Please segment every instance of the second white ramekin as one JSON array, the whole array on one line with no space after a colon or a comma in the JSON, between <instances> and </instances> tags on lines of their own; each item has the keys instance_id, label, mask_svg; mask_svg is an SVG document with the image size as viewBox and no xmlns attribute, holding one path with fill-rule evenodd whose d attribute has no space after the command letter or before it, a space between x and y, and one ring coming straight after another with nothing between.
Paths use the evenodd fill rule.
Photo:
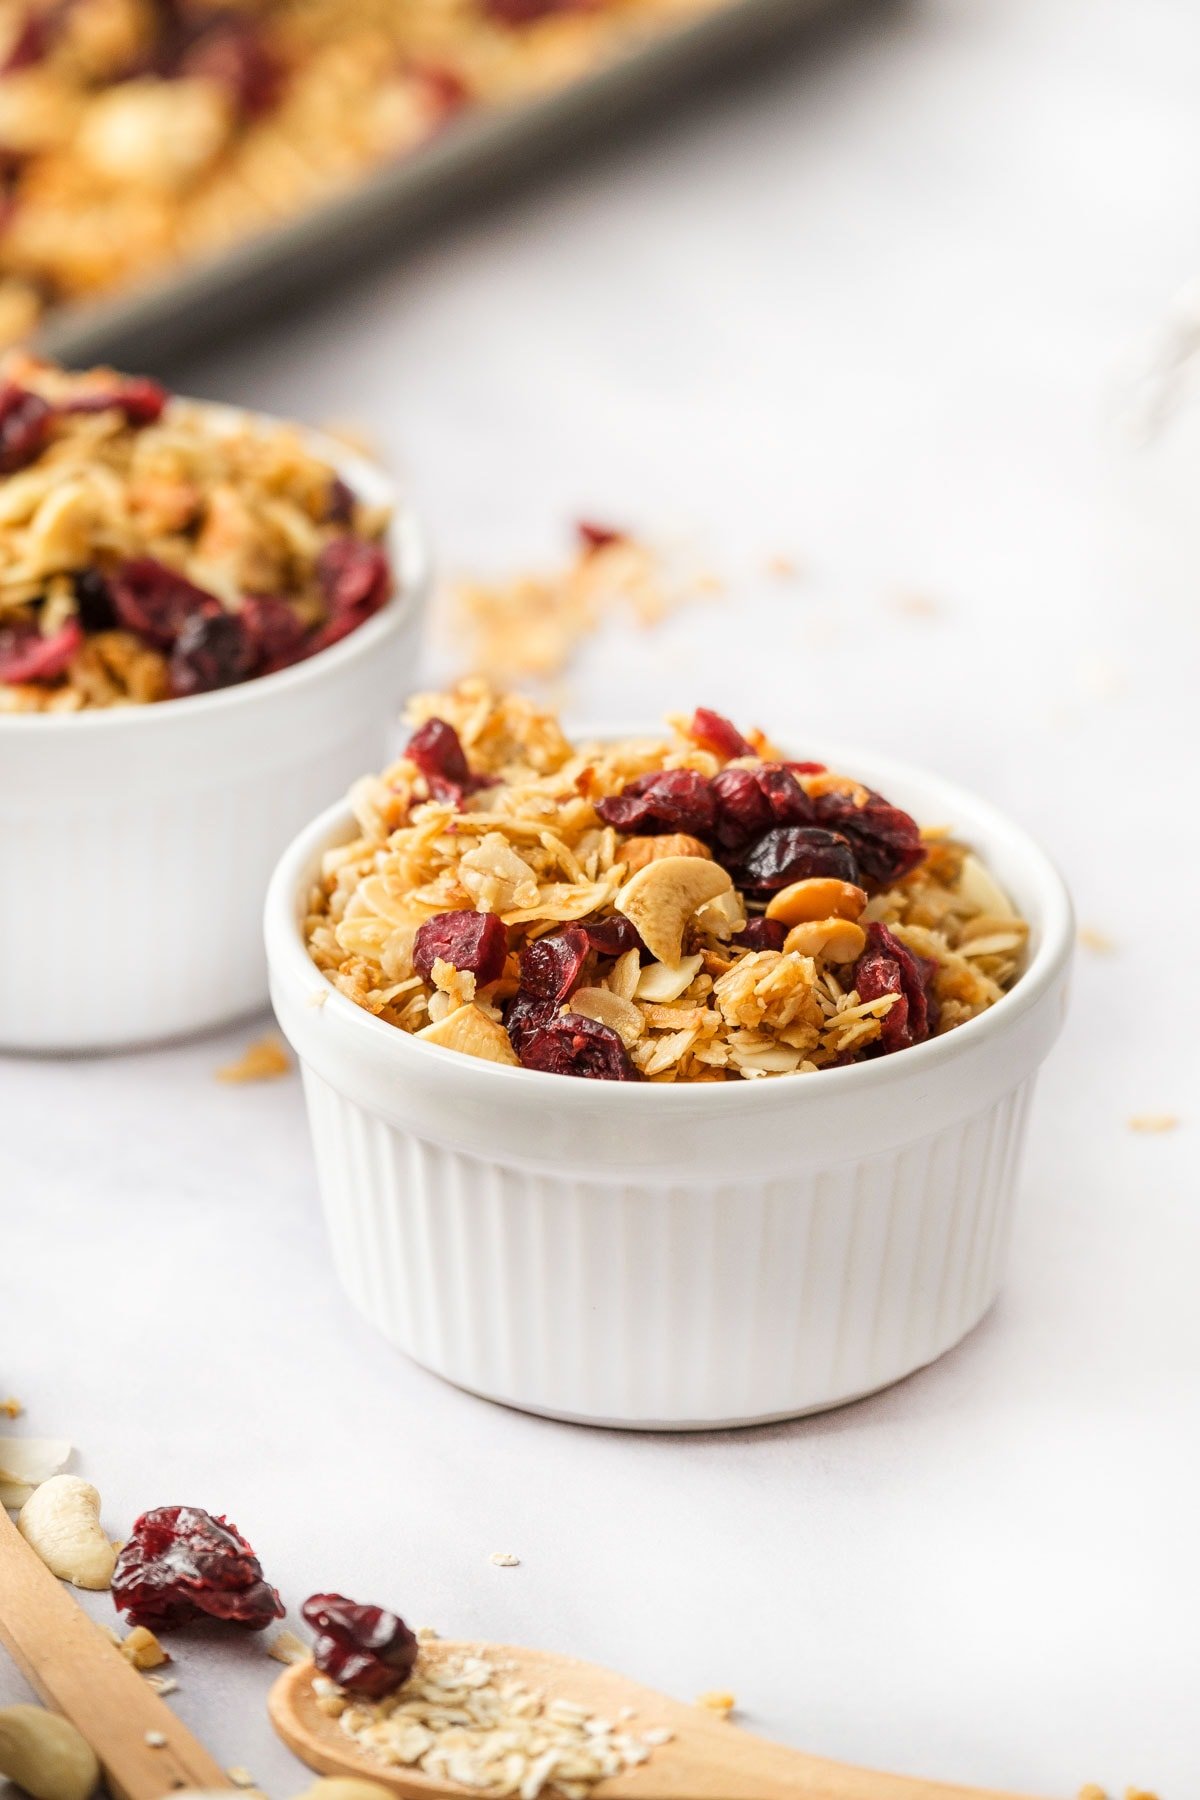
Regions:
<instances>
[{"instance_id":1,"label":"second white ramekin","mask_svg":"<svg viewBox=\"0 0 1200 1800\"><path fill-rule=\"evenodd\" d=\"M862 755L807 744L800 753L850 771L920 817L948 824L977 849L1033 926L1027 971L995 1008L946 1036L869 1064L807 1076L715 1085L610 1084L501 1067L419 1043L336 994L309 961L300 932L300 904L325 849L352 834L347 809L334 807L294 841L273 877L265 916L273 1000L280 1023L301 1060L321 1191L338 1275L358 1308L402 1350L454 1383L510 1405L566 1419L643 1428L698 1428L773 1420L833 1406L887 1385L943 1354L977 1323L998 1293L1013 1212L1017 1171L1036 1072L1061 1028L1072 942L1071 906L1058 872L1030 839L990 807L937 778Z\"/></svg>"},{"instance_id":2,"label":"second white ramekin","mask_svg":"<svg viewBox=\"0 0 1200 1800\"><path fill-rule=\"evenodd\" d=\"M430 576L424 539L412 514L399 508L389 540L397 591L387 606L338 644L280 673L186 700L69 715L0 715L0 1051L85 1051L157 1041L214 1026L266 1005L267 981L261 934L262 897L279 853L305 820L386 757L401 698L411 683ZM395 493L379 468L314 433L308 441L368 503L395 505ZM231 408L207 407L215 419L229 423L239 417Z\"/></svg>"}]
</instances>

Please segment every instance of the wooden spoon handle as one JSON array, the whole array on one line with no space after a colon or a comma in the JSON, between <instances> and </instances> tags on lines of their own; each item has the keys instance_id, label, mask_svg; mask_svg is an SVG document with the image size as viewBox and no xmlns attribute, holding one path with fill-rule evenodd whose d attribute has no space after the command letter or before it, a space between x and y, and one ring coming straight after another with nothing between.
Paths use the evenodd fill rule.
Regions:
<instances>
[{"instance_id":1,"label":"wooden spoon handle","mask_svg":"<svg viewBox=\"0 0 1200 1800\"><path fill-rule=\"evenodd\" d=\"M69 1719L98 1754L113 1800L156 1800L180 1788L231 1788L228 1776L127 1660L120 1655L25 1542L4 1510L0 1507L0 1640L42 1700Z\"/></svg>"}]
</instances>

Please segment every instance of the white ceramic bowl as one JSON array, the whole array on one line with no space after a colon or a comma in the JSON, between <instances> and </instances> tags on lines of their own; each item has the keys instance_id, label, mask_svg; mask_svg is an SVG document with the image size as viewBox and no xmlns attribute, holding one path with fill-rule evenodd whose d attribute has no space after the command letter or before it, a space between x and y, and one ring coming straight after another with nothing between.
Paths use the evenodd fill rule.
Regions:
<instances>
[{"instance_id":1,"label":"white ceramic bowl","mask_svg":"<svg viewBox=\"0 0 1200 1800\"><path fill-rule=\"evenodd\" d=\"M353 834L348 809L336 806L308 827L284 854L267 896L266 931L275 1011L302 1064L318 1177L338 1272L355 1305L401 1349L451 1381L495 1400L555 1417L621 1426L695 1428L779 1419L840 1404L893 1382L944 1353L979 1321L998 1293L1009 1234L1020 1151L1037 1070L1062 1025L1073 936L1070 898L1041 849L992 808L931 775L817 744L801 751L866 780L922 819L948 824L977 849L1033 926L1028 967L1012 991L990 1011L945 1036L873 1063L800 1077L711 1085L612 1084L502 1067L429 1046L374 1018L332 989L308 959L300 931L300 903L325 848Z\"/></svg>"},{"instance_id":2,"label":"white ceramic bowl","mask_svg":"<svg viewBox=\"0 0 1200 1800\"><path fill-rule=\"evenodd\" d=\"M63 715L0 715L0 1050L89 1051L160 1040L222 1023L266 1004L267 984L261 933L262 901L271 869L294 832L365 769L380 766L414 664L428 581L428 560L421 532L411 514L398 510L389 542L398 591L388 605L340 643L287 670L206 695L152 705ZM378 468L314 433L306 439L370 503L395 504L393 489ZM218 421L235 421L233 408L209 407Z\"/></svg>"}]
</instances>

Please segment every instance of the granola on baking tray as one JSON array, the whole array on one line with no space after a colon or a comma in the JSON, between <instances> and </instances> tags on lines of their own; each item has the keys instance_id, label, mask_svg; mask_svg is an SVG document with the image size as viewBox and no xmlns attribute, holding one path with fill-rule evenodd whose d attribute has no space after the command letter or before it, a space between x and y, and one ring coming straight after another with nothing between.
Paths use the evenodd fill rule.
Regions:
<instances>
[{"instance_id":1,"label":"granola on baking tray","mask_svg":"<svg viewBox=\"0 0 1200 1800\"><path fill-rule=\"evenodd\" d=\"M339 641L387 602L394 581L383 543L387 510L364 503L293 428L173 400L154 382L101 368L77 375L13 352L0 369L0 712L52 713L183 698L277 671Z\"/></svg>"},{"instance_id":2,"label":"granola on baking tray","mask_svg":"<svg viewBox=\"0 0 1200 1800\"><path fill-rule=\"evenodd\" d=\"M850 776L789 758L756 730L747 736L706 708L672 721L668 736L572 745L551 713L472 678L448 693L414 699L406 754L382 775L362 780L350 795L360 836L327 852L309 903L305 932L312 958L341 992L388 1023L430 1042L500 1063L601 1079L721 1080L805 1073L889 1054L950 1030L996 1003L1020 975L1028 928L970 848L929 829Z\"/></svg>"},{"instance_id":3,"label":"granola on baking tray","mask_svg":"<svg viewBox=\"0 0 1200 1800\"><path fill-rule=\"evenodd\" d=\"M464 109L509 105L567 84L638 41L711 9L719 0L368 0L10 0L0 10L0 344L25 340L47 308L127 287L178 265L219 253L239 240L302 213L426 142Z\"/></svg>"}]
</instances>

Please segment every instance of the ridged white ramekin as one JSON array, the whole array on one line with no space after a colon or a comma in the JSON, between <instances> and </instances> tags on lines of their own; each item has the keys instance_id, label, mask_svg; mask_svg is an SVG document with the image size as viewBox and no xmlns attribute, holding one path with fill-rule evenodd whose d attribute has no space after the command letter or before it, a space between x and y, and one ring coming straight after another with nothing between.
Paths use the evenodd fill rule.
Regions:
<instances>
[{"instance_id":1,"label":"ridged white ramekin","mask_svg":"<svg viewBox=\"0 0 1200 1800\"><path fill-rule=\"evenodd\" d=\"M398 510L389 543L398 589L392 601L356 631L311 659L269 676L195 698L68 715L0 715L0 1050L75 1051L115 1048L187 1034L248 1013L267 1003L267 973L261 933L262 900L273 865L294 833L366 768L379 767L415 662L428 582L427 550L415 518ZM311 445L370 504L395 504L392 486L375 466L316 434L306 434ZM205 409L227 423L238 416L230 408Z\"/></svg>"},{"instance_id":2,"label":"ridged white ramekin","mask_svg":"<svg viewBox=\"0 0 1200 1800\"><path fill-rule=\"evenodd\" d=\"M353 1301L399 1348L454 1383L498 1401L553 1416L609 1425L692 1428L771 1420L829 1407L885 1386L943 1354L978 1322L998 1292L1010 1230L1020 1152L1037 1070L1062 1025L1072 942L1071 905L1060 877L1037 845L988 806L934 777L862 755L806 745L802 752L854 773L921 818L948 824L977 849L1033 926L1028 967L1012 991L990 1011L944 1037L869 1064L806 1076L714 1085L611 1084L501 1067L419 1043L335 993L306 956L299 909L324 849L352 834L347 808L335 807L305 830L284 855L268 893L266 929L275 1011L302 1064L318 1175L338 1273Z\"/></svg>"}]
</instances>

